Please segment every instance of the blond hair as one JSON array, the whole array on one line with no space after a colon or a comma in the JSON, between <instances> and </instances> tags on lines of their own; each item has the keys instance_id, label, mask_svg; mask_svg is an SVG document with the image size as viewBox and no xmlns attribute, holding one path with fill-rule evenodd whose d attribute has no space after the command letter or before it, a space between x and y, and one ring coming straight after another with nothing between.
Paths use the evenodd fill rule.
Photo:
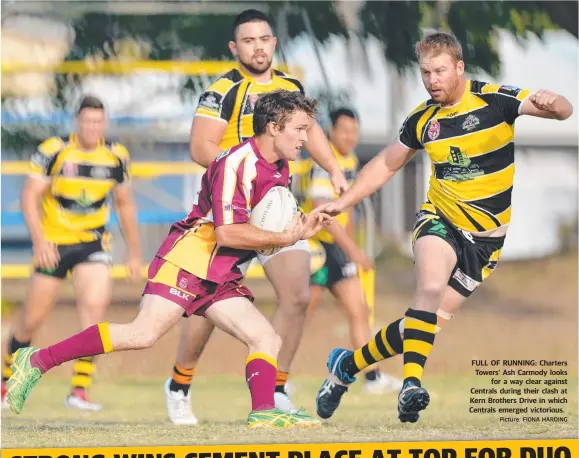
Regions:
<instances>
[{"instance_id":1,"label":"blond hair","mask_svg":"<svg viewBox=\"0 0 579 458\"><path fill-rule=\"evenodd\" d=\"M415 50L416 55L419 60L424 56L429 55L437 56L443 53L448 53L456 61L463 61L463 55L462 48L458 40L453 35L443 32L438 31L426 35L422 40L416 43Z\"/></svg>"}]
</instances>

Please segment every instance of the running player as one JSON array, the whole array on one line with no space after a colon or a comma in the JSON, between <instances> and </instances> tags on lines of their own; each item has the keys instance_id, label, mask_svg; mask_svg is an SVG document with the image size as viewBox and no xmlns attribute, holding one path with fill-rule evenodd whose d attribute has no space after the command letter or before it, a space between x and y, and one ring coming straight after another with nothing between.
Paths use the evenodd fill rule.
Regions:
<instances>
[{"instance_id":1,"label":"running player","mask_svg":"<svg viewBox=\"0 0 579 458\"><path fill-rule=\"evenodd\" d=\"M230 50L238 62L238 67L219 78L200 97L198 108L193 121L190 147L192 159L205 167L225 150L245 140L254 134L252 121L256 101L260 95L279 89L284 89L304 93L300 82L292 76L271 68L277 40L268 19L261 11L247 10L238 15L233 24L232 39L229 43ZM271 319L273 327L282 338L275 396L276 406L285 412L297 411L286 393L286 383L291 363L297 351L302 334L309 297L310 252L308 242L298 241L295 245L285 248L272 256L258 255L258 259L275 290L278 300L277 308ZM191 319L184 323L172 378L167 379L164 387L168 417L174 424L197 424L197 419L191 409L190 385L198 360L214 328L209 320ZM333 186L339 191L346 188L345 180L321 127L312 119L308 129L308 139L305 146L314 159L330 174Z\"/></svg>"},{"instance_id":2,"label":"running player","mask_svg":"<svg viewBox=\"0 0 579 458\"><path fill-rule=\"evenodd\" d=\"M32 157L30 174L22 193L22 210L33 242L33 262L35 269L24 305L13 322L5 356L2 378L3 407L8 407L5 399L6 381L11 375L12 354L20 348L29 346L34 333L52 308L63 280L70 271L75 291L81 327L85 329L102 320L111 298L112 281L109 270L112 259L109 247L110 235L105 228L109 218L108 196L112 193L129 253L127 265L133 280L140 278L141 254L135 206L129 176L129 153L123 145L105 140L106 117L104 105L97 97L87 96L81 101L77 116L78 132L66 138L52 137L43 142ZM71 392L64 401L67 407L94 411L101 410L101 406L88 401L86 390L90 386L95 366L93 358L88 356L75 361Z\"/></svg>"},{"instance_id":3,"label":"running player","mask_svg":"<svg viewBox=\"0 0 579 458\"><path fill-rule=\"evenodd\" d=\"M42 350L30 347L20 350L14 355L13 374L8 381L8 398L12 409L19 414L31 390L45 372L68 360L116 351L150 347L185 315L201 315L245 344L249 351L246 363L246 378L251 395L252 407L247 421L249 427L304 427L319 426L320 422L308 415L284 413L275 408L274 398L277 358L282 340L254 305L252 293L240 283L243 276L240 266L250 261L256 255L254 250L293 245L297 240L306 240L332 220L322 213L305 217L299 212L283 233L264 231L249 223L251 210L273 186L289 186L289 160L295 160L307 138L307 130L316 109L316 101L306 98L299 92L279 91L264 95L256 104L253 122L255 136L226 151L213 161L204 175L198 201L185 219L174 223L150 266L148 278L137 317L129 324L100 323L70 338Z\"/></svg>"},{"instance_id":4,"label":"running player","mask_svg":"<svg viewBox=\"0 0 579 458\"><path fill-rule=\"evenodd\" d=\"M461 46L453 36L439 32L427 36L415 46L424 85L431 98L417 107L407 118L400 130L398 141L389 145L363 169L352 188L333 203L324 204L315 210L336 215L378 190L420 149L425 149L433 163L427 199L418 213L413 235L413 243L417 280L413 303L404 316L384 328L366 345L355 351L333 349L327 364L330 372L317 395L317 412L323 418L329 418L338 407L341 397L355 379L355 375L369 365L397 354L403 354L404 383L398 398L399 419L403 422L417 422L420 413L429 403L429 394L422 385L423 370L440 325L451 319L466 299L496 268L504 242L511 215L511 198L514 176L514 123L520 114L565 121L574 110L566 98L546 90L531 91L513 86L493 84L466 79Z\"/></svg>"},{"instance_id":5,"label":"running player","mask_svg":"<svg viewBox=\"0 0 579 458\"><path fill-rule=\"evenodd\" d=\"M358 274L358 266L366 270L373 269L373 262L356 243L354 228L354 209L352 208L336 217L336 222L326 230L320 231L312 240L319 241L325 252L325 264L317 271L313 273L311 280L311 302L307 314L312 315L323 295L325 289L329 289L347 313L350 327L351 341L354 349L360 347L370 340L371 334L369 319L369 308L366 302L361 280ZM349 184L354 181L358 166L358 161L354 151L359 141L359 121L357 116L351 109L340 108L330 112L331 128L329 134L331 147ZM339 197L334 190L327 173L311 160L310 169L310 181L307 192L307 199L303 207L306 212L326 202L335 200ZM364 372L366 392L375 393L400 389L402 385L401 381L383 373L374 365Z\"/></svg>"}]
</instances>

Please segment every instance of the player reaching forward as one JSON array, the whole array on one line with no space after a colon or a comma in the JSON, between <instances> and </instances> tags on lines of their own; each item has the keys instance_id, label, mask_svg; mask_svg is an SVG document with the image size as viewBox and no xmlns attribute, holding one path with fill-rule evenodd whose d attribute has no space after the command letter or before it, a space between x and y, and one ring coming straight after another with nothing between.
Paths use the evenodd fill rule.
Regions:
<instances>
[{"instance_id":1,"label":"player reaching forward","mask_svg":"<svg viewBox=\"0 0 579 458\"><path fill-rule=\"evenodd\" d=\"M64 278L71 272L81 325L84 329L102 320L111 297L112 283L109 270L112 259L109 248L110 235L105 229L109 216L108 196L112 194L126 240L129 254L128 266L133 280L140 278L141 261L139 237L135 208L129 176L129 153L123 145L105 140L106 117L104 105L97 97L87 96L81 101L77 116L78 128L76 133L66 138L52 137L43 142L32 157L30 174L22 193L22 207L33 245L33 261L35 269L25 303L12 325L3 368L2 389L3 407L8 407L5 401L6 381L11 375L12 354L20 348L29 346L33 335L53 306ZM75 361L71 391L65 400L66 407L92 411L100 410L101 406L87 400L87 388L91 385L95 364L91 356Z\"/></svg>"},{"instance_id":2,"label":"player reaching forward","mask_svg":"<svg viewBox=\"0 0 579 458\"><path fill-rule=\"evenodd\" d=\"M273 186L289 186L289 160L295 160L307 138L307 129L314 114L316 102L297 92L279 91L265 95L257 102L253 121L255 136L228 150L211 163L203 177L198 202L186 218L174 224L151 264L138 315L130 324L101 323L57 344L40 350L32 347L21 349L13 356L13 375L8 381L8 398L13 411L20 413L27 397L42 375L52 368L72 359L117 351L150 347L185 315L201 315L245 344L250 352L246 362L246 379L251 393L252 408L247 421L249 427L266 427L319 426L319 421L301 413L287 414L275 408L274 400L277 360L281 340L265 317L254 307L252 293L239 282L243 276L239 266L254 258L256 249L290 246L300 240L306 240L332 221L322 213L305 217L300 212L282 233L261 230L249 223L251 210Z\"/></svg>"},{"instance_id":3,"label":"player reaching forward","mask_svg":"<svg viewBox=\"0 0 579 458\"><path fill-rule=\"evenodd\" d=\"M232 38L228 46L238 62L238 67L219 78L202 95L193 121L190 147L193 160L205 167L225 150L242 142L254 134L252 121L256 99L262 94L281 89L303 93L303 87L297 79L271 67L277 41L268 18L258 10L246 10L239 14L233 23ZM302 334L309 297L310 255L308 242L298 241L294 245L286 247L272 256L258 255L258 259L276 292L278 305L271 321L275 330L282 338L277 377L275 399L277 407L286 412L298 411L287 396L285 385L292 360L297 351ZM172 378L168 379L164 386L168 416L174 424L197 424L197 419L191 410L190 386L197 362L214 328L210 320L190 319L184 323ZM308 126L308 140L304 145L317 163L330 174L332 184L337 192L347 188L346 181L322 129L313 118Z\"/></svg>"},{"instance_id":4,"label":"player reaching forward","mask_svg":"<svg viewBox=\"0 0 579 458\"><path fill-rule=\"evenodd\" d=\"M355 351L335 349L331 352L327 365L330 372L317 395L317 412L323 418L329 418L337 408L341 399L358 372L377 361L403 353L404 383L398 398L399 419L403 422L417 422L420 412L429 404L429 393L421 386L424 367L432 348L439 325L451 319L464 301L497 266L511 216L511 197L514 175L514 123L519 115L564 120L571 116L573 109L566 97L542 89L534 93L517 87L485 83L465 78L461 46L453 36L438 31L427 36L415 46L423 82L431 98L411 112L400 130L398 141L390 145L364 167L352 188L336 201L319 206L316 210L336 215L378 190L404 165L417 150L424 149L432 160L432 172L426 201L418 214L413 234L413 243L417 280L413 303L404 316L384 328L365 346Z\"/></svg>"}]
</instances>

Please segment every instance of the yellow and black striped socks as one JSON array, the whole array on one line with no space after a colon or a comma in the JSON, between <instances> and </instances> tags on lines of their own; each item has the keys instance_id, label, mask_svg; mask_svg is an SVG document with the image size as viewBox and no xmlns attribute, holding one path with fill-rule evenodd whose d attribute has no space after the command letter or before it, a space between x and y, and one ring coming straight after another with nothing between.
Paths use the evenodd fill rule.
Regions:
<instances>
[{"instance_id":1,"label":"yellow and black striped socks","mask_svg":"<svg viewBox=\"0 0 579 458\"><path fill-rule=\"evenodd\" d=\"M404 383L411 382L420 387L424 368L428 357L430 353L435 339L437 318L436 313L412 309L408 309L405 315L404 324L403 354L404 366Z\"/></svg>"},{"instance_id":2,"label":"yellow and black striped socks","mask_svg":"<svg viewBox=\"0 0 579 458\"><path fill-rule=\"evenodd\" d=\"M72 382L73 392L79 390L86 390L91 386L92 382L92 376L96 368L93 356L86 356L88 357L83 357L75 361L73 367L74 373L72 378Z\"/></svg>"},{"instance_id":3,"label":"yellow and black striped socks","mask_svg":"<svg viewBox=\"0 0 579 458\"><path fill-rule=\"evenodd\" d=\"M173 376L170 383L169 390L175 392L182 391L186 397L188 394L193 377L196 371L195 368L188 369L183 367L176 363L175 364L173 370Z\"/></svg>"},{"instance_id":4,"label":"yellow and black striped socks","mask_svg":"<svg viewBox=\"0 0 579 458\"><path fill-rule=\"evenodd\" d=\"M12 366L12 356L18 349L28 347L30 346L30 341L24 342L17 341L12 335L8 341L8 347L5 355L4 356L2 371L2 381L5 382L11 377L12 373L11 364Z\"/></svg>"},{"instance_id":5,"label":"yellow and black striped socks","mask_svg":"<svg viewBox=\"0 0 579 458\"><path fill-rule=\"evenodd\" d=\"M403 352L403 343L400 334L400 323L402 319L398 319L386 327L382 328L370 342L360 349L356 350L353 354L344 358L341 364L341 370L351 377L353 377L359 372L379 361L395 356Z\"/></svg>"}]
</instances>

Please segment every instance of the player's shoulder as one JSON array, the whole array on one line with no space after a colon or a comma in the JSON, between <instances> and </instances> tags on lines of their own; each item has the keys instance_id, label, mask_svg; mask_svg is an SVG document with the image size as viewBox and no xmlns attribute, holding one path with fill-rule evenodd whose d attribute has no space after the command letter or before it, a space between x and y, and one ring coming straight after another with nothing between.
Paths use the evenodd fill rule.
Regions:
<instances>
[{"instance_id":1,"label":"player's shoulder","mask_svg":"<svg viewBox=\"0 0 579 458\"><path fill-rule=\"evenodd\" d=\"M417 119L419 118L430 108L437 105L437 104L434 100L430 99L429 99L417 105L407 116L407 119L415 118Z\"/></svg>"},{"instance_id":2,"label":"player's shoulder","mask_svg":"<svg viewBox=\"0 0 579 458\"><path fill-rule=\"evenodd\" d=\"M105 139L105 144L111 153L122 161L127 162L130 156L128 149L122 144L116 141Z\"/></svg>"},{"instance_id":3,"label":"player's shoulder","mask_svg":"<svg viewBox=\"0 0 579 458\"><path fill-rule=\"evenodd\" d=\"M273 72L275 76L289 83L297 88L300 92L304 93L304 88L301 82L298 78L291 74L274 68Z\"/></svg>"},{"instance_id":4,"label":"player's shoulder","mask_svg":"<svg viewBox=\"0 0 579 458\"><path fill-rule=\"evenodd\" d=\"M207 91L215 92L223 96L229 92L232 88L236 86L243 81L243 77L237 69L233 69L218 77L209 87Z\"/></svg>"},{"instance_id":5,"label":"player's shoulder","mask_svg":"<svg viewBox=\"0 0 579 458\"><path fill-rule=\"evenodd\" d=\"M516 86L505 84L501 84L491 83L483 81L479 81L471 80L471 88L470 92L477 95L496 94L513 97L517 97L523 90L522 88Z\"/></svg>"},{"instance_id":6,"label":"player's shoulder","mask_svg":"<svg viewBox=\"0 0 579 458\"><path fill-rule=\"evenodd\" d=\"M43 141L37 148L39 152L48 157L54 156L65 148L68 142L68 137L53 136Z\"/></svg>"}]
</instances>

